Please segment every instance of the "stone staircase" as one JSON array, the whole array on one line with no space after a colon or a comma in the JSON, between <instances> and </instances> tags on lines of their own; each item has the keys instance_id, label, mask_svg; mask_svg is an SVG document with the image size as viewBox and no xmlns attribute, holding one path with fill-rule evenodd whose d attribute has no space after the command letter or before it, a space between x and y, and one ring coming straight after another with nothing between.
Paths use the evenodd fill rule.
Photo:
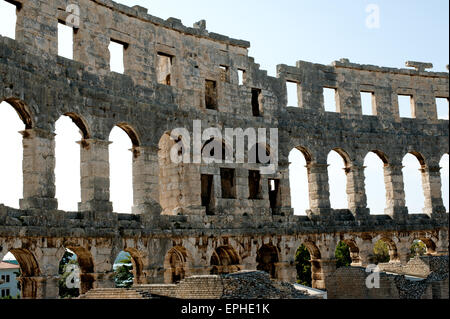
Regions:
<instances>
[{"instance_id":1,"label":"stone staircase","mask_svg":"<svg viewBox=\"0 0 450 319\"><path fill-rule=\"evenodd\" d=\"M154 296L147 291L138 289L128 288L99 288L90 290L85 294L80 296L79 299L158 299L158 297Z\"/></svg>"}]
</instances>

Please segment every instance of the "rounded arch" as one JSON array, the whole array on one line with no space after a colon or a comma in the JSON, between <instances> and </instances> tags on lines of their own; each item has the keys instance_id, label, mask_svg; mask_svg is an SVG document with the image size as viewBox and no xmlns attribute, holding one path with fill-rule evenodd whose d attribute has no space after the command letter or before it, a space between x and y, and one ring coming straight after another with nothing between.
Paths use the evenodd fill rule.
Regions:
<instances>
[{"instance_id":1,"label":"rounded arch","mask_svg":"<svg viewBox=\"0 0 450 319\"><path fill-rule=\"evenodd\" d=\"M358 265L362 262L361 261L359 253L359 249L355 241L351 239L343 239L339 241L342 242L347 246L348 246L349 252L349 256L351 260L351 265Z\"/></svg>"},{"instance_id":2,"label":"rounded arch","mask_svg":"<svg viewBox=\"0 0 450 319\"><path fill-rule=\"evenodd\" d=\"M211 255L210 264L212 267L211 274L226 274L234 272L239 271L240 258L238 254L232 246L226 245L228 246L221 246L216 248Z\"/></svg>"},{"instance_id":3,"label":"rounded arch","mask_svg":"<svg viewBox=\"0 0 450 319\"><path fill-rule=\"evenodd\" d=\"M257 255L256 259L257 265L257 270L265 271L269 274L271 278L277 278L276 265L279 261L279 252L277 247L271 244L265 244L257 251Z\"/></svg>"},{"instance_id":4,"label":"rounded arch","mask_svg":"<svg viewBox=\"0 0 450 319\"><path fill-rule=\"evenodd\" d=\"M177 283L185 278L186 274L188 255L186 248L182 246L175 246L170 249L167 253L164 260L164 266L165 270L164 279L166 283Z\"/></svg>"},{"instance_id":5,"label":"rounded arch","mask_svg":"<svg viewBox=\"0 0 450 319\"><path fill-rule=\"evenodd\" d=\"M91 132L88 125L86 120L80 115L76 113L72 112L68 112L63 114L65 116L69 117L72 121L79 129L83 139L90 139L91 137Z\"/></svg>"},{"instance_id":6,"label":"rounded arch","mask_svg":"<svg viewBox=\"0 0 450 319\"><path fill-rule=\"evenodd\" d=\"M22 248L14 248L9 251L14 257L17 261L20 267L20 276L18 280L20 284L21 298L26 299L33 299L37 298L38 288L35 279L32 277L38 277L41 273L39 265L34 255L30 250Z\"/></svg>"},{"instance_id":7,"label":"rounded arch","mask_svg":"<svg viewBox=\"0 0 450 319\"><path fill-rule=\"evenodd\" d=\"M376 154L383 163L385 167L386 166L389 165L389 159L387 155L383 152L379 150L375 149L373 150L372 150L368 153L372 153Z\"/></svg>"},{"instance_id":8,"label":"rounded arch","mask_svg":"<svg viewBox=\"0 0 450 319\"><path fill-rule=\"evenodd\" d=\"M450 178L449 177L449 166L450 158L448 153L444 153L440 159L439 165L441 168L440 172L441 180L441 191L443 203L444 207L445 207L447 212L449 212L450 210L449 197L450 190L449 183Z\"/></svg>"},{"instance_id":9,"label":"rounded arch","mask_svg":"<svg viewBox=\"0 0 450 319\"><path fill-rule=\"evenodd\" d=\"M426 165L425 158L420 152L416 151L412 150L414 151L409 151L408 154L410 154L416 157L422 167L424 167Z\"/></svg>"},{"instance_id":10,"label":"rounded arch","mask_svg":"<svg viewBox=\"0 0 450 319\"><path fill-rule=\"evenodd\" d=\"M305 159L307 165L311 163L313 160L313 156L311 152L305 147L301 146L298 146L293 149L296 149L302 153Z\"/></svg>"},{"instance_id":11,"label":"rounded arch","mask_svg":"<svg viewBox=\"0 0 450 319\"><path fill-rule=\"evenodd\" d=\"M398 262L399 258L396 244L393 239L387 237L379 236L374 239L374 256L373 256L375 264L386 262Z\"/></svg>"},{"instance_id":12,"label":"rounded arch","mask_svg":"<svg viewBox=\"0 0 450 319\"><path fill-rule=\"evenodd\" d=\"M364 183L367 202L367 206L372 214L385 214L385 210L388 205L388 200L386 193L385 167L389 165L387 157L384 153L378 150L369 151L364 158Z\"/></svg>"},{"instance_id":13,"label":"rounded arch","mask_svg":"<svg viewBox=\"0 0 450 319\"><path fill-rule=\"evenodd\" d=\"M338 148L340 147L336 148L333 148L332 151L334 151L341 156L344 162L345 168L347 168L351 165L352 161L348 153L342 148Z\"/></svg>"},{"instance_id":14,"label":"rounded arch","mask_svg":"<svg viewBox=\"0 0 450 319\"><path fill-rule=\"evenodd\" d=\"M133 147L139 147L141 144L139 136L136 131L132 126L127 123L123 122L119 123L117 123L116 126L120 128L127 134L130 139L132 143Z\"/></svg>"},{"instance_id":15,"label":"rounded arch","mask_svg":"<svg viewBox=\"0 0 450 319\"><path fill-rule=\"evenodd\" d=\"M76 254L77 258L78 265L80 268L80 294L84 294L88 291L92 289L95 280L93 276L94 270L94 263L92 255L90 251L86 248L79 246L67 245L65 247Z\"/></svg>"},{"instance_id":16,"label":"rounded arch","mask_svg":"<svg viewBox=\"0 0 450 319\"><path fill-rule=\"evenodd\" d=\"M293 208L296 215L306 215L306 212L311 206L309 185L308 168L307 168L313 159L309 150L301 146L297 146L291 150L288 157L289 163L289 180L291 203L291 207Z\"/></svg>"},{"instance_id":17,"label":"rounded arch","mask_svg":"<svg viewBox=\"0 0 450 319\"><path fill-rule=\"evenodd\" d=\"M2 101L0 101L0 103L4 101L6 102L13 107L24 124L25 125L25 129L30 129L34 127L34 124L32 114L29 108L26 104L26 103L21 100L16 98L10 97L11 98L7 98Z\"/></svg>"},{"instance_id":18,"label":"rounded arch","mask_svg":"<svg viewBox=\"0 0 450 319\"><path fill-rule=\"evenodd\" d=\"M429 256L435 255L436 253L436 245L435 241L431 238L426 236L414 236L412 241L410 243L411 249L412 247L411 254L412 256L415 255L415 252L413 247L415 242L417 241L421 241L425 246L426 247L426 251L425 254Z\"/></svg>"},{"instance_id":19,"label":"rounded arch","mask_svg":"<svg viewBox=\"0 0 450 319\"><path fill-rule=\"evenodd\" d=\"M132 268L133 273L134 283L137 284L144 284L145 282L145 273L143 272L144 266L144 258L141 252L138 250L134 248L125 248L124 251L130 254L133 270Z\"/></svg>"}]
</instances>

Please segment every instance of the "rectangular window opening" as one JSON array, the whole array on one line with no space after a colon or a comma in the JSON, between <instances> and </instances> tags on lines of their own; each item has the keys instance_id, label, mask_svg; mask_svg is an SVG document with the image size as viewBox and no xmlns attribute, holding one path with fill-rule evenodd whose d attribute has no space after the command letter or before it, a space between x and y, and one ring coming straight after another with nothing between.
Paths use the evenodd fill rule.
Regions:
<instances>
[{"instance_id":1,"label":"rectangular window opening","mask_svg":"<svg viewBox=\"0 0 450 319\"><path fill-rule=\"evenodd\" d=\"M437 115L438 119L445 120L449 120L449 99L447 98L436 98Z\"/></svg>"},{"instance_id":2,"label":"rectangular window opening","mask_svg":"<svg viewBox=\"0 0 450 319\"><path fill-rule=\"evenodd\" d=\"M252 112L253 116L261 116L262 106L262 93L261 89L254 89L256 88L252 89Z\"/></svg>"},{"instance_id":3,"label":"rectangular window opening","mask_svg":"<svg viewBox=\"0 0 450 319\"><path fill-rule=\"evenodd\" d=\"M217 85L216 81L209 80L205 80L205 104L207 109L210 109L217 110Z\"/></svg>"},{"instance_id":4,"label":"rectangular window opening","mask_svg":"<svg viewBox=\"0 0 450 319\"><path fill-rule=\"evenodd\" d=\"M298 87L298 82L286 81L287 93L288 102L287 100L287 106L298 107L299 107Z\"/></svg>"},{"instance_id":5,"label":"rectangular window opening","mask_svg":"<svg viewBox=\"0 0 450 319\"><path fill-rule=\"evenodd\" d=\"M74 30L73 28L66 25L62 22L58 22L58 55L68 59L73 59L73 40Z\"/></svg>"},{"instance_id":6,"label":"rectangular window opening","mask_svg":"<svg viewBox=\"0 0 450 319\"><path fill-rule=\"evenodd\" d=\"M172 78L172 72L173 56L164 53L158 52L157 55L157 79L158 83L165 85L171 85L172 81L171 76Z\"/></svg>"},{"instance_id":7,"label":"rectangular window opening","mask_svg":"<svg viewBox=\"0 0 450 319\"><path fill-rule=\"evenodd\" d=\"M12 2L6 1L0 1L0 35L6 37L13 39L15 39L15 34L17 17L16 12L20 7L16 4Z\"/></svg>"},{"instance_id":8,"label":"rectangular window opening","mask_svg":"<svg viewBox=\"0 0 450 319\"><path fill-rule=\"evenodd\" d=\"M324 101L324 105L325 111L330 112L337 112L336 95L336 89L334 88L328 88L324 87L323 90Z\"/></svg>"},{"instance_id":9,"label":"rectangular window opening","mask_svg":"<svg viewBox=\"0 0 450 319\"><path fill-rule=\"evenodd\" d=\"M366 92L362 91L361 94L361 98L362 114L365 115L376 115L375 103L375 94L372 92Z\"/></svg>"},{"instance_id":10,"label":"rectangular window opening","mask_svg":"<svg viewBox=\"0 0 450 319\"><path fill-rule=\"evenodd\" d=\"M206 214L209 215L214 215L214 211L213 184L213 175L201 175L201 196L202 206L206 208Z\"/></svg>"},{"instance_id":11,"label":"rectangular window opening","mask_svg":"<svg viewBox=\"0 0 450 319\"><path fill-rule=\"evenodd\" d=\"M222 198L227 199L235 199L236 197L236 188L235 169L221 168L220 170L221 178Z\"/></svg>"},{"instance_id":12,"label":"rectangular window opening","mask_svg":"<svg viewBox=\"0 0 450 319\"><path fill-rule=\"evenodd\" d=\"M262 198L261 195L261 176L259 171L250 170L249 173L248 181L249 189L249 199L257 200Z\"/></svg>"},{"instance_id":13,"label":"rectangular window opening","mask_svg":"<svg viewBox=\"0 0 450 319\"><path fill-rule=\"evenodd\" d=\"M220 65L220 77L222 82L226 82L229 83L230 79L229 71L229 67L224 65Z\"/></svg>"},{"instance_id":14,"label":"rectangular window opening","mask_svg":"<svg viewBox=\"0 0 450 319\"><path fill-rule=\"evenodd\" d=\"M413 101L412 96L408 95L398 95L398 96L399 116L403 118L413 118Z\"/></svg>"},{"instance_id":15,"label":"rectangular window opening","mask_svg":"<svg viewBox=\"0 0 450 319\"><path fill-rule=\"evenodd\" d=\"M244 84L246 80L246 74L245 70L241 69L238 69L238 81L239 85L244 85Z\"/></svg>"},{"instance_id":16,"label":"rectangular window opening","mask_svg":"<svg viewBox=\"0 0 450 319\"><path fill-rule=\"evenodd\" d=\"M6 275L6 279L5 282L8 283L10 282L10 275Z\"/></svg>"},{"instance_id":17,"label":"rectangular window opening","mask_svg":"<svg viewBox=\"0 0 450 319\"><path fill-rule=\"evenodd\" d=\"M270 179L268 180L269 186L269 196L270 206L273 210L281 207L280 194L279 179Z\"/></svg>"},{"instance_id":18,"label":"rectangular window opening","mask_svg":"<svg viewBox=\"0 0 450 319\"><path fill-rule=\"evenodd\" d=\"M122 74L124 73L124 52L127 48L128 46L129 45L120 41L111 39L109 47L110 55L110 69L112 72L116 72Z\"/></svg>"}]
</instances>

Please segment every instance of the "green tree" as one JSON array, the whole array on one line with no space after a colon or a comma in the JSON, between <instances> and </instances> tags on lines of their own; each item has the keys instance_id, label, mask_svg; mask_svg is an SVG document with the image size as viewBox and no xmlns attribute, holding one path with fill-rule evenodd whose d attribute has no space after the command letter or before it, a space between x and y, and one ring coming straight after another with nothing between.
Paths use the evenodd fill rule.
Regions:
<instances>
[{"instance_id":1,"label":"green tree","mask_svg":"<svg viewBox=\"0 0 450 319\"><path fill-rule=\"evenodd\" d=\"M374 245L374 248L373 263L376 264L389 262L390 258L388 245L382 240L380 240Z\"/></svg>"},{"instance_id":2,"label":"green tree","mask_svg":"<svg viewBox=\"0 0 450 319\"><path fill-rule=\"evenodd\" d=\"M338 245L337 245L335 253L336 261L336 268L345 267L347 267L351 265L352 261L350 255L350 250L349 246L345 243L341 241Z\"/></svg>"},{"instance_id":3,"label":"green tree","mask_svg":"<svg viewBox=\"0 0 450 319\"><path fill-rule=\"evenodd\" d=\"M127 254L128 255L116 263L121 265L115 269L115 286L118 288L130 288L133 284L133 279L131 255Z\"/></svg>"},{"instance_id":4,"label":"green tree","mask_svg":"<svg viewBox=\"0 0 450 319\"><path fill-rule=\"evenodd\" d=\"M425 244L420 240L415 240L411 246L410 257L410 258L414 258L417 254L419 256L423 256L426 254L427 250L427 248Z\"/></svg>"},{"instance_id":5,"label":"green tree","mask_svg":"<svg viewBox=\"0 0 450 319\"><path fill-rule=\"evenodd\" d=\"M311 287L312 285L312 274L310 258L311 259L309 252L305 246L301 245L298 249L296 253L295 259L297 272L297 283L307 286Z\"/></svg>"},{"instance_id":6,"label":"green tree","mask_svg":"<svg viewBox=\"0 0 450 319\"><path fill-rule=\"evenodd\" d=\"M79 296L79 288L68 288L66 284L68 278L73 272L69 270L69 266L76 265L78 268L78 263L76 259L74 259L74 254L66 250L66 251L59 265L59 273L61 276L58 282L59 290L59 294L60 298L73 298Z\"/></svg>"}]
</instances>

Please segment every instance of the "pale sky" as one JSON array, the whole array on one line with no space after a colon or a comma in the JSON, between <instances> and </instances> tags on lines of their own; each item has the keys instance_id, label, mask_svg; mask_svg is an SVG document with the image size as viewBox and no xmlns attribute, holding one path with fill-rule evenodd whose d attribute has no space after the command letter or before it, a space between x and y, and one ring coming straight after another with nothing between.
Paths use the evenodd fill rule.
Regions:
<instances>
[{"instance_id":1,"label":"pale sky","mask_svg":"<svg viewBox=\"0 0 450 319\"><path fill-rule=\"evenodd\" d=\"M149 14L163 18L174 17L180 18L188 26L201 19L207 19L207 30L251 42L250 54L270 75L275 76L277 64L295 65L296 60L304 60L316 63L329 64L333 61L345 57L354 62L401 68L407 60L434 62L434 71L446 71L445 66L449 62L448 21L448 1L442 0L426 1L357 1L343 0L338 2L330 0L314 1L281 0L213 1L200 0L194 1L157 0L139 1L119 1L130 6L137 4L149 8ZM18 201L22 196L22 179L21 164L22 158L21 135L16 132L25 129L16 112L7 104L3 102L0 106L0 147L2 151L0 170L0 203L13 207L18 207ZM56 194L60 209L75 211L80 200L79 171L79 145L74 143L82 138L75 125L67 118L63 117L56 124ZM110 145L111 198L115 212L130 213L132 204L131 167L131 143L127 135L117 127L111 132L110 139L114 143ZM365 162L366 170L366 190L372 214L382 214L385 206L385 196L382 163L375 154L368 154ZM295 213L303 215L309 205L304 158L299 151L294 150L290 155L291 197ZM404 178L407 205L411 213L421 213L423 198L418 162L413 156L406 156L404 162ZM330 200L333 208L347 208L343 162L337 153L331 151L329 159ZM9 5L4 0L0 0L0 34L14 38L15 13L7 10ZM379 28L369 29L366 23L368 15L366 8L371 2L379 6ZM448 170L449 160L447 154L441 163L444 201L448 211L449 203ZM70 58L72 53L70 37L61 30L60 55ZM440 99L437 106L441 118L448 118L448 102ZM334 98L331 91L325 95L327 111L334 111ZM370 114L370 97L362 96L364 114ZM120 57L112 63L112 69L121 72ZM293 91L289 91L289 105L296 105ZM407 108L400 107L403 116L408 117Z\"/></svg>"}]
</instances>

